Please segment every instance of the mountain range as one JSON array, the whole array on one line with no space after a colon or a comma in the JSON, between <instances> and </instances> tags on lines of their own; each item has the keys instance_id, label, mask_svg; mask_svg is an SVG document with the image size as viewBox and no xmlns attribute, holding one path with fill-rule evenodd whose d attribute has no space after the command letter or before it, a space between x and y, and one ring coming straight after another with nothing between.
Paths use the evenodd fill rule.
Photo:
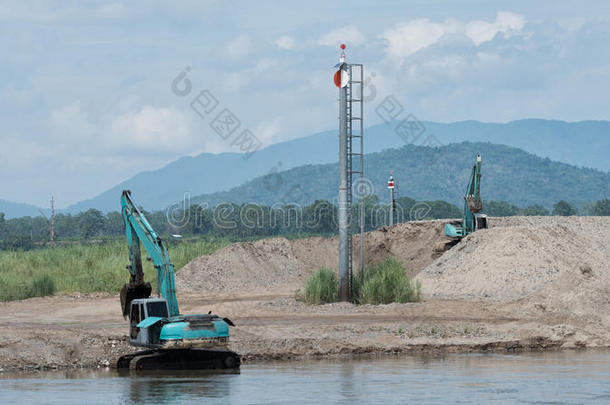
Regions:
<instances>
[{"instance_id":1,"label":"mountain range","mask_svg":"<svg viewBox=\"0 0 610 405\"><path fill-rule=\"evenodd\" d=\"M594 169L582 168L540 157L517 148L480 142L464 142L437 147L406 145L400 148L365 155L365 179L359 188L357 180L353 189L356 196L359 192L375 194L383 200L389 201L389 194L386 185L391 168L398 186L396 191L399 196L406 196L419 200L443 200L461 206L468 181L477 154L482 154L482 195L485 200L507 201L522 207L538 204L548 208L562 199L577 205L601 199L610 195L610 173ZM295 203L306 205L318 199L328 199L336 204L338 185L338 167L336 163L300 166L286 171L261 176L231 190L204 195L193 199L191 203L205 203L210 207L224 202L253 203L268 205Z\"/></svg>"},{"instance_id":2,"label":"mountain range","mask_svg":"<svg viewBox=\"0 0 610 405\"><path fill-rule=\"evenodd\" d=\"M23 203L19 203L0 199L0 213L4 213L7 219L12 218L26 216L32 216L32 217L40 215L39 208L33 205Z\"/></svg>"},{"instance_id":3,"label":"mountain range","mask_svg":"<svg viewBox=\"0 0 610 405\"><path fill-rule=\"evenodd\" d=\"M105 212L117 210L120 193L124 189L130 189L149 210L164 209L173 202L183 200L185 194L192 196L209 195L234 189L258 177L288 170L301 166L333 163L337 161L338 153L337 131L333 130L275 144L256 152L246 159L244 155L236 153L204 154L182 157L157 170L141 172L94 197L69 206L61 212L77 213L94 207ZM580 167L594 168L606 172L610 169L610 135L610 121L594 121L568 122L552 120L529 119L502 123L486 123L475 121L465 121L450 123L421 122L412 119L405 122L392 121L365 129L365 150L366 154L377 153L387 149L401 149L404 145L440 147L444 145L466 141L475 142L488 142L516 147L538 156ZM26 215L38 215L37 208L29 205L0 201L0 211L5 212L7 217ZM394 162L385 162L384 171L392 170ZM230 200L237 200L240 196L231 196ZM448 195L444 198L448 200L454 198Z\"/></svg>"}]
</instances>

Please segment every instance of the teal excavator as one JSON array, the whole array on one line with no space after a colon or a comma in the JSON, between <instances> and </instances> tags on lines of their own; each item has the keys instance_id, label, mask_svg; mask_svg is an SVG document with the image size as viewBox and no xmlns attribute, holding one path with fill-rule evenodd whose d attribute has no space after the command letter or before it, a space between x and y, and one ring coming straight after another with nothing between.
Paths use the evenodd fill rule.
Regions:
<instances>
[{"instance_id":1,"label":"teal excavator","mask_svg":"<svg viewBox=\"0 0 610 405\"><path fill-rule=\"evenodd\" d=\"M229 338L229 326L235 326L228 318L222 318L212 313L196 315L180 315L174 280L174 268L165 244L132 200L130 191L124 190L121 199L121 206L129 252L130 263L127 267L130 274L129 283L123 286L120 296L123 315L129 318L129 341L132 346L147 348L147 350L122 356L116 366L121 369L146 370L223 369L237 369L240 365L240 359L237 354L227 349ZM144 277L140 247L142 242L157 273L157 298L151 298L152 287L150 283L144 281Z\"/></svg>"},{"instance_id":2,"label":"teal excavator","mask_svg":"<svg viewBox=\"0 0 610 405\"><path fill-rule=\"evenodd\" d=\"M464 198L464 206L462 222L445 224L445 235L459 241L459 239L477 230L487 228L487 216L480 213L482 209L482 201L480 195L481 167L481 156L477 155L475 164L473 166L471 174Z\"/></svg>"}]
</instances>

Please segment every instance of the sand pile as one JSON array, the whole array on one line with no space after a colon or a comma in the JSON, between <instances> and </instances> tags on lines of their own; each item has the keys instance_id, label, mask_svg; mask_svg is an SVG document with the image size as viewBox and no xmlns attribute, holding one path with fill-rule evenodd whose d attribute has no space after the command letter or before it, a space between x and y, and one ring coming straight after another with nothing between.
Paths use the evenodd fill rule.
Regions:
<instances>
[{"instance_id":1,"label":"sand pile","mask_svg":"<svg viewBox=\"0 0 610 405\"><path fill-rule=\"evenodd\" d=\"M235 243L212 254L196 258L181 269L176 275L176 283L180 291L195 293L208 292L263 292L271 289L275 292L292 292L302 287L307 277L320 267L336 269L338 264L338 245L337 238L327 238L316 237L307 239L289 240L282 238L265 239L254 242ZM409 274L415 275L441 254L433 250L436 242L443 239L444 221L417 221L366 233L365 249L366 265L376 264L390 256L395 257L403 262ZM355 236L353 241L354 249L354 268L359 269L360 245L359 236Z\"/></svg>"},{"instance_id":2,"label":"sand pile","mask_svg":"<svg viewBox=\"0 0 610 405\"><path fill-rule=\"evenodd\" d=\"M545 301L547 296L554 304L547 302L551 306L569 306L578 302L588 307L581 298L587 295L587 291L575 287L583 283L605 291L610 285L610 217L512 217L512 218L490 218L490 229L479 231L466 237L457 245L423 270L416 278L422 283L422 289L425 297L467 299L486 299L502 301L516 300L534 294Z\"/></svg>"},{"instance_id":3,"label":"sand pile","mask_svg":"<svg viewBox=\"0 0 610 405\"><path fill-rule=\"evenodd\" d=\"M212 254L199 257L190 262L177 273L176 283L180 291L191 292L224 292L252 290L291 288L295 283L305 278L312 266L329 264L326 259L333 257L331 251L332 240L321 238L310 238L299 246L294 246L296 242L283 238L272 238L254 242L234 243ZM319 258L316 262L312 264L313 258Z\"/></svg>"},{"instance_id":4,"label":"sand pile","mask_svg":"<svg viewBox=\"0 0 610 405\"><path fill-rule=\"evenodd\" d=\"M378 263L388 257L394 257L400 260L409 274L421 281L424 296L428 298L512 301L529 297L528 306L559 308L573 307L576 313L580 305L583 314L591 311L591 306L606 299L603 293L610 289L610 217L512 217L490 219L490 229L479 231L465 238L457 245L442 255L434 250L436 243L444 240L443 231L445 221L423 221L400 224L392 228L384 228L366 234L365 254L367 266ZM195 293L216 292L257 292L290 293L303 286L305 280L319 267L337 268L337 239L316 237L296 240L281 238L264 239L251 243L235 243L210 255L202 256L192 261L177 273L177 284L180 291ZM354 268L359 269L359 239L357 235L354 239Z\"/></svg>"},{"instance_id":5,"label":"sand pile","mask_svg":"<svg viewBox=\"0 0 610 405\"><path fill-rule=\"evenodd\" d=\"M417 221L399 224L390 228L382 228L378 230L366 233L365 242L365 266L375 265L391 256L402 262L409 276L413 277L442 254L434 249L438 242L447 240L444 233L445 220L434 220L430 221ZM354 269L359 268L360 246L359 236L353 239L354 253Z\"/></svg>"}]
</instances>

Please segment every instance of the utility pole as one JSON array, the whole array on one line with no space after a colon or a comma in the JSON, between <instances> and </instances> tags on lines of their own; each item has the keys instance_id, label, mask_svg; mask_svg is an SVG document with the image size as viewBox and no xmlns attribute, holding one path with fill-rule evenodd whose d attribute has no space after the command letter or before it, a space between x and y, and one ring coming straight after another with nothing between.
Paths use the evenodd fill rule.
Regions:
<instances>
[{"instance_id":1,"label":"utility pole","mask_svg":"<svg viewBox=\"0 0 610 405\"><path fill-rule=\"evenodd\" d=\"M363 142L363 64L346 64L345 49L345 44L341 44L341 54L334 77L334 83L339 89L339 179L338 202L339 242L339 300L349 302L352 288L353 251L351 230L352 220L352 183L353 174L358 174L360 178L360 186L364 187ZM361 278L363 277L364 261L364 194L360 192L360 216L361 248L360 260ZM354 112L354 104L360 103L359 107ZM359 147L359 152L354 152L354 146ZM354 145L354 140L360 140L359 144ZM356 74L356 80L354 80L354 70Z\"/></svg>"},{"instance_id":2,"label":"utility pole","mask_svg":"<svg viewBox=\"0 0 610 405\"><path fill-rule=\"evenodd\" d=\"M44 218L46 219L49 224L50 238L50 244L52 245L54 244L55 230L55 215L54 202L54 198L52 194L50 202L51 202L51 215L50 220L43 211L39 209L39 211Z\"/></svg>"},{"instance_id":3,"label":"utility pole","mask_svg":"<svg viewBox=\"0 0 610 405\"><path fill-rule=\"evenodd\" d=\"M350 238L349 231L349 217L350 213L348 205L348 194L351 190L348 185L348 170L347 166L348 154L347 149L348 145L347 134L347 87L349 79L347 65L345 62L345 53L342 51L337 71L334 77L335 84L339 89L339 175L338 208L339 244L339 297L340 301L349 301L350 295L349 253L348 239ZM345 49L345 45L341 44L341 50Z\"/></svg>"},{"instance_id":4,"label":"utility pole","mask_svg":"<svg viewBox=\"0 0 610 405\"><path fill-rule=\"evenodd\" d=\"M51 244L54 244L55 228L55 218L54 201L54 197L52 194L51 199L51 211L50 230L50 240Z\"/></svg>"},{"instance_id":5,"label":"utility pole","mask_svg":"<svg viewBox=\"0 0 610 405\"><path fill-rule=\"evenodd\" d=\"M389 225L391 228L394 224L395 201L394 191L395 187L395 184L394 179L392 174L391 173L387 186L390 191L390 206L389 221Z\"/></svg>"}]
</instances>

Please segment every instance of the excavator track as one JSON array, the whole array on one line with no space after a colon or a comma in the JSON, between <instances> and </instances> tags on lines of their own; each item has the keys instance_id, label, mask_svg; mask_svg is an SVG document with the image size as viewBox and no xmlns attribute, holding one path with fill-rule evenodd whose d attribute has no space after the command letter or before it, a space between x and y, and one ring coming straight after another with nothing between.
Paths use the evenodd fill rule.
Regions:
<instances>
[{"instance_id":1,"label":"excavator track","mask_svg":"<svg viewBox=\"0 0 610 405\"><path fill-rule=\"evenodd\" d=\"M241 360L238 354L234 352L226 350L186 349L173 349L171 350L150 350L142 351L123 356L117 362L117 368L138 371L187 370L238 370L241 364Z\"/></svg>"}]
</instances>

